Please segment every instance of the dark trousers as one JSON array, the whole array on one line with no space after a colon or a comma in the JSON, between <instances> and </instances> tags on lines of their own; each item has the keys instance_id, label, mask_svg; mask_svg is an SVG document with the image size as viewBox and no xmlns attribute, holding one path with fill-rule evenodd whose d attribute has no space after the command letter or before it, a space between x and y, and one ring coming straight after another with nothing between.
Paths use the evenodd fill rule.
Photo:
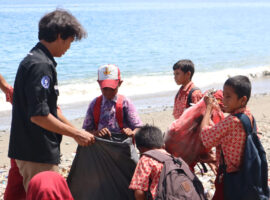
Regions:
<instances>
[{"instance_id":1,"label":"dark trousers","mask_svg":"<svg viewBox=\"0 0 270 200\"><path fill-rule=\"evenodd\" d=\"M223 174L221 174L221 170L219 168L215 181L215 189L216 189L213 197L212 200L224 200L224 183Z\"/></svg>"}]
</instances>

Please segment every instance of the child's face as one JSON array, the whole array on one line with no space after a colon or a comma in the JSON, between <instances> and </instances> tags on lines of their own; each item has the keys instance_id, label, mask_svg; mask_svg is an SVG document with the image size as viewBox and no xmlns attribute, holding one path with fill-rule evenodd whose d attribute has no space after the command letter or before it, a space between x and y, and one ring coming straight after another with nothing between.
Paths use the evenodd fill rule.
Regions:
<instances>
[{"instance_id":1,"label":"child's face","mask_svg":"<svg viewBox=\"0 0 270 200\"><path fill-rule=\"evenodd\" d=\"M178 69L174 70L174 78L177 85L182 85L186 83L187 81L188 79L189 81L189 73L184 73L181 69Z\"/></svg>"},{"instance_id":2,"label":"child's face","mask_svg":"<svg viewBox=\"0 0 270 200\"><path fill-rule=\"evenodd\" d=\"M226 113L232 113L238 109L244 107L246 103L246 98L245 96L240 98L238 96L235 92L234 88L233 88L230 86L228 86L224 85L223 92L223 100L224 108L223 108Z\"/></svg>"},{"instance_id":3,"label":"child's face","mask_svg":"<svg viewBox=\"0 0 270 200\"><path fill-rule=\"evenodd\" d=\"M106 99L111 100L116 96L118 91L118 87L114 89L113 88L105 87L106 88L101 88L101 91L103 95Z\"/></svg>"}]
</instances>

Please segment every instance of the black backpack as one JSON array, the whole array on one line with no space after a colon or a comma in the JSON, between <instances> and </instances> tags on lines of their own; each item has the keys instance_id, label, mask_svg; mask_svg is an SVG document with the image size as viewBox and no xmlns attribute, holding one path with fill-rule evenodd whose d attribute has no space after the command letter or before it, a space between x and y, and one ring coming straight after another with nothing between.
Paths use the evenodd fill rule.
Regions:
<instances>
[{"instance_id":1,"label":"black backpack","mask_svg":"<svg viewBox=\"0 0 270 200\"><path fill-rule=\"evenodd\" d=\"M268 167L267 163L266 154L262 145L257 135L257 131L255 119L253 117L253 130L250 120L247 115L241 113L234 115L239 118L242 123L246 133L246 140L243 163L241 167L240 171L229 173L226 172L226 165L224 164L221 166L223 170L224 176L224 194L225 200L269 200L268 173ZM223 160L224 162L224 158L222 154Z\"/></svg>"},{"instance_id":2,"label":"black backpack","mask_svg":"<svg viewBox=\"0 0 270 200\"><path fill-rule=\"evenodd\" d=\"M161 152L157 150L151 150L144 153L143 154L156 160L160 162L164 163L164 165L160 177L157 189L157 195L155 200L180 200L184 199L189 200L203 200L207 199L204 193L204 189L202 184L195 174L191 172L188 166L181 158L177 158L167 154ZM152 199L152 195L147 195L148 199Z\"/></svg>"},{"instance_id":3,"label":"black backpack","mask_svg":"<svg viewBox=\"0 0 270 200\"><path fill-rule=\"evenodd\" d=\"M197 87L193 87L195 88L192 88L189 92L187 99L187 103L190 107L191 106L192 100L192 95L194 91L199 90L201 90Z\"/></svg>"},{"instance_id":4,"label":"black backpack","mask_svg":"<svg viewBox=\"0 0 270 200\"><path fill-rule=\"evenodd\" d=\"M197 87L193 87L189 92L188 94L187 101L187 105L190 106L191 106L192 100L192 95L194 91L199 90L201 90ZM177 99L179 95L179 91L178 91L175 97L175 102L176 100Z\"/></svg>"}]
</instances>

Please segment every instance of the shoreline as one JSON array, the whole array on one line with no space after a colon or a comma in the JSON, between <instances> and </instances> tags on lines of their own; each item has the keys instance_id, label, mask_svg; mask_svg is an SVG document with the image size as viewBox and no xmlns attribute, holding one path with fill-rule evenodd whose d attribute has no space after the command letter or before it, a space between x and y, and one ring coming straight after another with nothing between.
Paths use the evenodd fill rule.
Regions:
<instances>
[{"instance_id":1,"label":"shoreline","mask_svg":"<svg viewBox=\"0 0 270 200\"><path fill-rule=\"evenodd\" d=\"M139 114L142 114L146 112L163 111L161 110L173 108L174 98L178 90L179 89L174 89L166 91L155 93L135 95L125 95L120 88L119 94L123 94L132 100ZM83 101L67 104L63 104L59 103L64 115L69 121L74 120L78 118L84 117L87 110L89 104L92 99L87 100L89 101ZM263 78L259 78L252 81L252 96L259 96L270 95L270 76L266 76ZM0 136L3 131L9 131L11 122L11 105L8 103L6 103L10 110L0 111ZM223 84L219 84L215 83L206 87L201 87L201 91L203 92L209 89L213 88L218 89L222 89ZM196 81L194 85L197 85Z\"/></svg>"}]
</instances>

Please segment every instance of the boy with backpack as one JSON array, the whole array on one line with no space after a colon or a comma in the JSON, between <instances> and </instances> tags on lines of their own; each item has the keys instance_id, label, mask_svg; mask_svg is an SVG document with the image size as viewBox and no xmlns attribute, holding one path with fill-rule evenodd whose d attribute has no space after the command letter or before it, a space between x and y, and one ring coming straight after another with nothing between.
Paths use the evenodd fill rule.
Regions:
<instances>
[{"instance_id":1,"label":"boy with backpack","mask_svg":"<svg viewBox=\"0 0 270 200\"><path fill-rule=\"evenodd\" d=\"M145 125L136 132L135 137L136 146L140 152L141 156L136 168L132 179L129 188L134 190L135 200L148 199L176 199L174 200L180 199L201 200L205 199L203 186L199 180L190 170L188 166L181 158L177 158L168 153L164 148L165 147L161 130L155 126Z\"/></svg>"},{"instance_id":2,"label":"boy with backpack","mask_svg":"<svg viewBox=\"0 0 270 200\"><path fill-rule=\"evenodd\" d=\"M182 85L179 90L175 97L173 112L174 119L178 119L182 114L186 108L190 107L191 103L196 103L202 98L202 94L199 88L196 87L192 81L192 78L195 71L194 65L192 61L191 60L183 59L185 60L180 60L176 63L175 63L173 67L174 73L174 78L177 85Z\"/></svg>"},{"instance_id":3,"label":"boy with backpack","mask_svg":"<svg viewBox=\"0 0 270 200\"><path fill-rule=\"evenodd\" d=\"M174 119L178 119L183 113L186 109L190 107L192 103L195 104L201 99L203 95L198 87L196 87L192 81L192 78L195 71L194 63L191 60L185 59L181 60L180 60L173 65L174 74L174 78L177 85L182 85L176 95L174 103L173 112ZM197 163L192 163L190 164L189 165L190 169L194 172L194 167L195 167ZM205 166L202 162L203 169L206 170Z\"/></svg>"},{"instance_id":4,"label":"boy with backpack","mask_svg":"<svg viewBox=\"0 0 270 200\"><path fill-rule=\"evenodd\" d=\"M256 123L251 113L247 107L247 104L251 94L251 84L249 79L245 76L238 75L227 79L223 87L223 110L231 114L214 126L209 126L209 123L211 111L215 103L213 98L205 97L206 106L207 105L205 114L201 124L202 132L201 130L200 136L204 147L208 150L215 146L221 145L221 151L217 152L217 160L219 160L219 169L215 183L216 189L213 200L235 200L233 199L242 200L263 200L269 198L269 189L267 184L268 176L268 168L264 150L257 136Z\"/></svg>"},{"instance_id":5,"label":"boy with backpack","mask_svg":"<svg viewBox=\"0 0 270 200\"><path fill-rule=\"evenodd\" d=\"M121 80L119 68L115 65L111 64L107 64L99 67L98 72L98 83L99 83L102 95L96 98L91 102L87 111L85 119L82 128L96 136L108 139L114 138L114 137L123 139L134 136L136 129L142 125L142 123L132 102L127 98L123 96L118 94L118 90L121 85L123 81Z\"/></svg>"}]
</instances>

